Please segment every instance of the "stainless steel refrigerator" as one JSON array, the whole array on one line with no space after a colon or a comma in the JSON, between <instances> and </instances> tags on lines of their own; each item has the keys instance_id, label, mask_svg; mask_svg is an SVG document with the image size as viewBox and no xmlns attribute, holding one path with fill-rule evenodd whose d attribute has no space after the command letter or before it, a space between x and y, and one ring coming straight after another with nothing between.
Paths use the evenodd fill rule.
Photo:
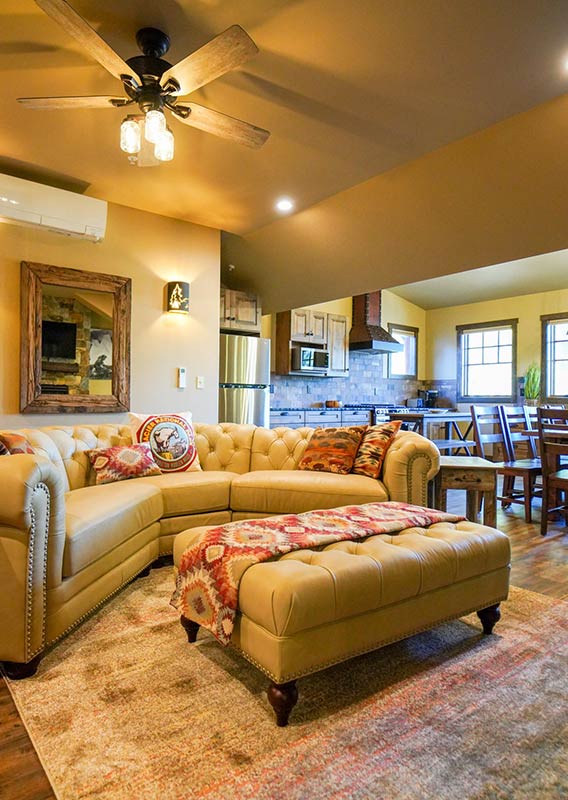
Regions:
<instances>
[{"instance_id":1,"label":"stainless steel refrigerator","mask_svg":"<svg viewBox=\"0 0 568 800\"><path fill-rule=\"evenodd\" d=\"M269 427L270 358L270 340L256 337L228 334L220 334L219 382L219 422L250 423L265 427Z\"/></svg>"}]
</instances>

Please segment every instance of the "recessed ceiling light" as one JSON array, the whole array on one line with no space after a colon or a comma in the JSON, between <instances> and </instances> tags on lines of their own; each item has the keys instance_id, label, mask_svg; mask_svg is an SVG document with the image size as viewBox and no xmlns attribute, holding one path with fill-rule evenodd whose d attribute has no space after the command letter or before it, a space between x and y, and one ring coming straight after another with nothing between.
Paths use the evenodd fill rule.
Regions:
<instances>
[{"instance_id":1,"label":"recessed ceiling light","mask_svg":"<svg viewBox=\"0 0 568 800\"><path fill-rule=\"evenodd\" d=\"M275 205L276 209L281 213L288 213L293 210L294 206L294 202L290 198L282 197L277 201Z\"/></svg>"}]
</instances>

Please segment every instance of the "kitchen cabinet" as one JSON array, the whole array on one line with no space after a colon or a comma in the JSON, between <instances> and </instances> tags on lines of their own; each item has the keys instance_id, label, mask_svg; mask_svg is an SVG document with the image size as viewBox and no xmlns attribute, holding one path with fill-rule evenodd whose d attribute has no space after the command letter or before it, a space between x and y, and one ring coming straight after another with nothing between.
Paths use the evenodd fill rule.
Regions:
<instances>
[{"instance_id":1,"label":"kitchen cabinet","mask_svg":"<svg viewBox=\"0 0 568 800\"><path fill-rule=\"evenodd\" d=\"M305 426L312 427L338 427L371 424L371 409L332 409L309 408L307 409L298 409L286 410L270 409L270 428L287 427L296 428Z\"/></svg>"},{"instance_id":2,"label":"kitchen cabinet","mask_svg":"<svg viewBox=\"0 0 568 800\"><path fill-rule=\"evenodd\" d=\"M306 343L320 349L329 351L329 368L325 371L311 376L306 371L306 377L348 377L349 353L348 334L349 334L347 317L305 308L282 312L276 314L276 339L274 348L275 358L275 372L280 375L299 374L291 370L291 348L298 343Z\"/></svg>"},{"instance_id":3,"label":"kitchen cabinet","mask_svg":"<svg viewBox=\"0 0 568 800\"><path fill-rule=\"evenodd\" d=\"M294 309L290 312L290 340L298 342L303 342L311 344L320 344L325 345L327 341L327 313L306 308L307 309Z\"/></svg>"},{"instance_id":4,"label":"kitchen cabinet","mask_svg":"<svg viewBox=\"0 0 568 800\"><path fill-rule=\"evenodd\" d=\"M260 334L261 326L261 310L260 301L257 295L243 291L226 289L222 286L220 302L220 330L227 331Z\"/></svg>"},{"instance_id":5,"label":"kitchen cabinet","mask_svg":"<svg viewBox=\"0 0 568 800\"><path fill-rule=\"evenodd\" d=\"M341 425L341 410L324 410L314 409L305 411L305 424L310 427L336 427Z\"/></svg>"},{"instance_id":6,"label":"kitchen cabinet","mask_svg":"<svg viewBox=\"0 0 568 800\"><path fill-rule=\"evenodd\" d=\"M349 366L349 357L347 319L344 315L328 314L327 327L328 331L327 348L329 352L329 366L328 375L340 377L348 374Z\"/></svg>"},{"instance_id":7,"label":"kitchen cabinet","mask_svg":"<svg viewBox=\"0 0 568 800\"><path fill-rule=\"evenodd\" d=\"M348 426L367 425L371 424L372 412L370 409L341 409L341 426Z\"/></svg>"},{"instance_id":8,"label":"kitchen cabinet","mask_svg":"<svg viewBox=\"0 0 568 800\"><path fill-rule=\"evenodd\" d=\"M304 410L283 410L271 409L270 414L270 428L283 427L297 428L305 426L305 414Z\"/></svg>"}]
</instances>

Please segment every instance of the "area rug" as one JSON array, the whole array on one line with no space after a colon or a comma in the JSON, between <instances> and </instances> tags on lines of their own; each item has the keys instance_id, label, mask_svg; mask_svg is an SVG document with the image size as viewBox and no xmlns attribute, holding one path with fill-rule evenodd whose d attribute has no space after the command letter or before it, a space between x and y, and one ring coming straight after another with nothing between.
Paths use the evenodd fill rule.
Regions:
<instances>
[{"instance_id":1,"label":"area rug","mask_svg":"<svg viewBox=\"0 0 568 800\"><path fill-rule=\"evenodd\" d=\"M7 683L59 800L189 800L196 797L211 800L382 800L513 800L568 797L568 604L514 588L493 636L483 637L475 614L300 680L300 698L287 728L277 728L265 694L267 679L232 650L221 647L210 634L200 634L196 645L190 646L168 601L172 588L171 569L162 568L135 582L55 648L43 661L35 678Z\"/></svg>"}]
</instances>

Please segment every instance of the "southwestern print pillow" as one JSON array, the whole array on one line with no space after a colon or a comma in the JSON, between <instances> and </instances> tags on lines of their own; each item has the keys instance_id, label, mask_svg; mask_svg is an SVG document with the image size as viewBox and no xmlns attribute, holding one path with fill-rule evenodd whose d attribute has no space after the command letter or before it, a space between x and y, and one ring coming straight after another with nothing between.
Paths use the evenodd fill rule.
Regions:
<instances>
[{"instance_id":1,"label":"southwestern print pillow","mask_svg":"<svg viewBox=\"0 0 568 800\"><path fill-rule=\"evenodd\" d=\"M161 471L167 473L172 472L201 471L196 444L191 412L172 414L145 415L129 413L133 441L150 445L155 461Z\"/></svg>"},{"instance_id":2,"label":"southwestern print pillow","mask_svg":"<svg viewBox=\"0 0 568 800\"><path fill-rule=\"evenodd\" d=\"M303 456L297 467L301 470L307 470L329 472L341 474L347 474L351 471L356 454L367 426L354 426L350 427L338 427L316 428L308 443Z\"/></svg>"},{"instance_id":3,"label":"southwestern print pillow","mask_svg":"<svg viewBox=\"0 0 568 800\"><path fill-rule=\"evenodd\" d=\"M369 427L365 433L361 444L356 456L352 470L353 473L362 475L377 479L380 475L383 463L388 449L392 443L402 424L402 420L394 420L386 423Z\"/></svg>"},{"instance_id":4,"label":"southwestern print pillow","mask_svg":"<svg viewBox=\"0 0 568 800\"><path fill-rule=\"evenodd\" d=\"M2 441L0 441L0 456L5 455L10 455L10 453Z\"/></svg>"},{"instance_id":5,"label":"southwestern print pillow","mask_svg":"<svg viewBox=\"0 0 568 800\"><path fill-rule=\"evenodd\" d=\"M162 474L153 458L151 449L148 444L134 444L127 446L115 446L87 451L92 467L96 474L96 484L100 485L124 480Z\"/></svg>"},{"instance_id":6,"label":"southwestern print pillow","mask_svg":"<svg viewBox=\"0 0 568 800\"><path fill-rule=\"evenodd\" d=\"M4 432L0 434L0 442L9 454L34 454L34 451L25 436L16 433Z\"/></svg>"}]
</instances>

